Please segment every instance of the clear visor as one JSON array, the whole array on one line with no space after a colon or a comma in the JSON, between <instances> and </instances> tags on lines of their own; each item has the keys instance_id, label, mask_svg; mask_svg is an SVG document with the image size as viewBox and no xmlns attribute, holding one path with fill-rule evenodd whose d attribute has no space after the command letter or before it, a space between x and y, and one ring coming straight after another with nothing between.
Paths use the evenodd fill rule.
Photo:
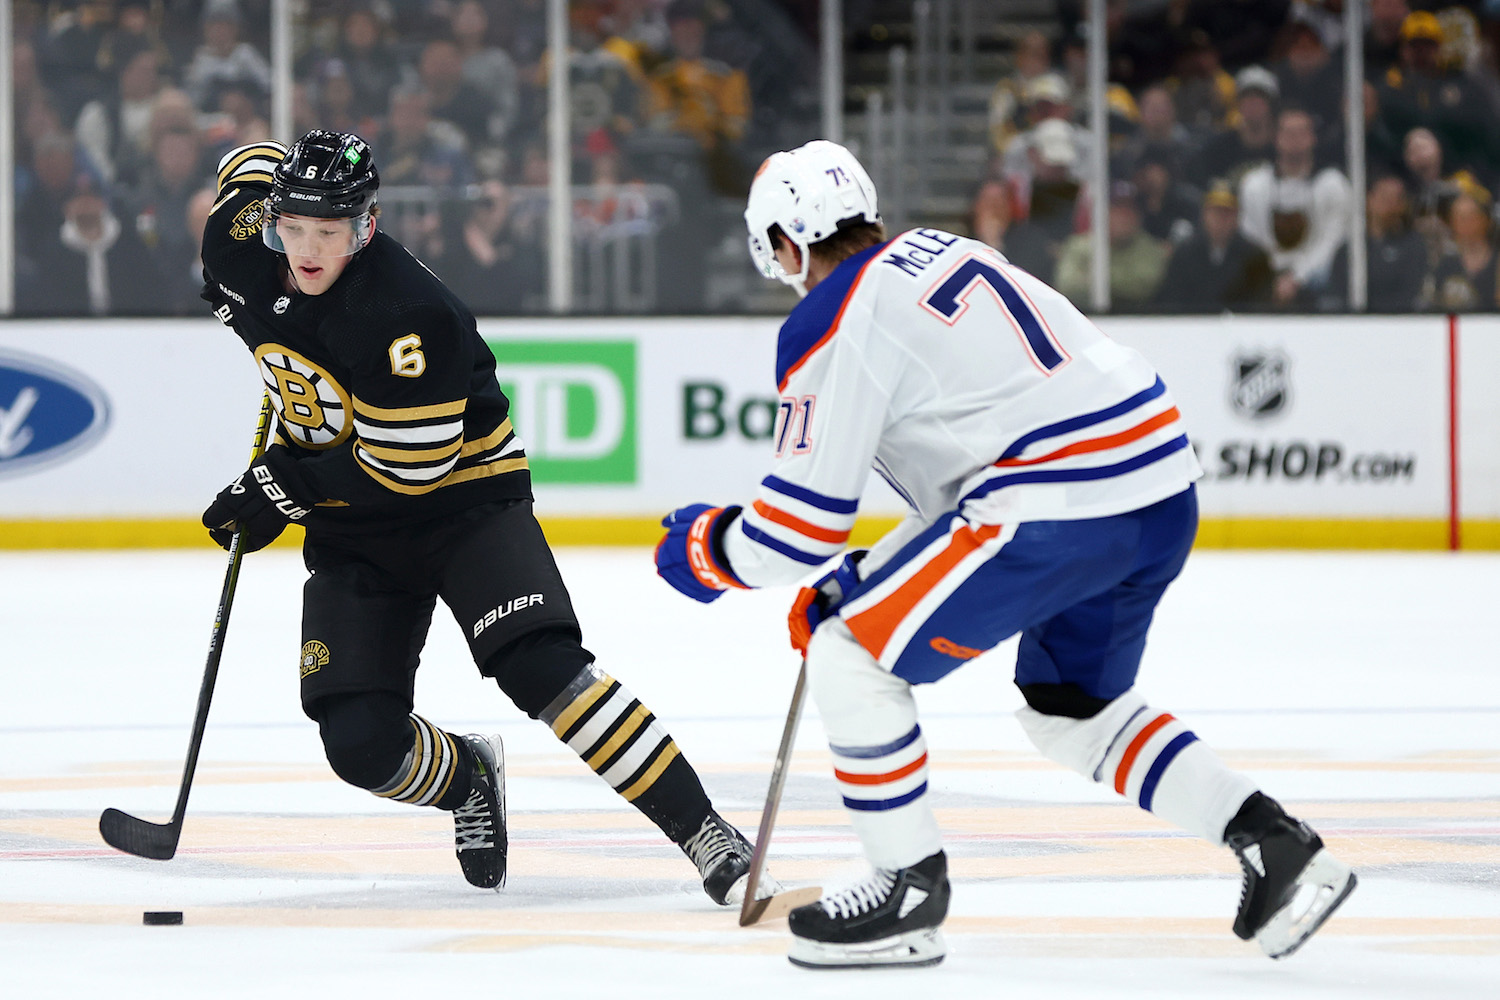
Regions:
<instances>
[{"instance_id":1,"label":"clear visor","mask_svg":"<svg viewBox=\"0 0 1500 1000\"><path fill-rule=\"evenodd\" d=\"M329 219L292 215L283 215L271 211L262 227L263 242L271 249L290 256L313 258L336 258L352 256L368 242L373 232L374 222L369 213L350 218Z\"/></svg>"}]
</instances>

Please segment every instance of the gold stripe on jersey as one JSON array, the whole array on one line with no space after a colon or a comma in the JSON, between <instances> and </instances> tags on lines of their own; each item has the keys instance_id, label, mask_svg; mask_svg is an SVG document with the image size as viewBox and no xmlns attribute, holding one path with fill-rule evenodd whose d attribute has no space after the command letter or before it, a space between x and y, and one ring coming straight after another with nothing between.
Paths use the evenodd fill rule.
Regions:
<instances>
[{"instance_id":1,"label":"gold stripe on jersey","mask_svg":"<svg viewBox=\"0 0 1500 1000\"><path fill-rule=\"evenodd\" d=\"M365 453L379 459L410 463L443 461L454 457L460 451L460 441L455 441L439 448L411 450L374 445L362 439L360 446Z\"/></svg>"},{"instance_id":2,"label":"gold stripe on jersey","mask_svg":"<svg viewBox=\"0 0 1500 1000\"><path fill-rule=\"evenodd\" d=\"M674 759L681 753L674 741L669 741L659 754L654 762L640 778L619 793L626 801L633 801L651 788Z\"/></svg>"},{"instance_id":3,"label":"gold stripe on jersey","mask_svg":"<svg viewBox=\"0 0 1500 1000\"><path fill-rule=\"evenodd\" d=\"M386 408L373 406L354 396L353 405L356 414L381 421L407 423L429 421L434 418L458 416L465 411L467 400L463 398L449 402L408 407Z\"/></svg>"},{"instance_id":4,"label":"gold stripe on jersey","mask_svg":"<svg viewBox=\"0 0 1500 1000\"><path fill-rule=\"evenodd\" d=\"M422 495L441 488L530 468L528 458L503 459L465 468L455 469L439 480L421 485L414 485L394 479L360 459L358 449L355 450L355 458L361 469L383 486L395 492L410 495Z\"/></svg>"},{"instance_id":5,"label":"gold stripe on jersey","mask_svg":"<svg viewBox=\"0 0 1500 1000\"><path fill-rule=\"evenodd\" d=\"M377 796L418 805L429 805L440 799L451 784L458 759L458 750L449 734L412 712L409 719L414 731L413 746L395 777L385 785L372 791Z\"/></svg>"},{"instance_id":6,"label":"gold stripe on jersey","mask_svg":"<svg viewBox=\"0 0 1500 1000\"><path fill-rule=\"evenodd\" d=\"M482 452L490 450L507 442L514 432L511 420L507 416L493 432L481 439L474 441L466 441L462 446L461 457L469 457Z\"/></svg>"},{"instance_id":7,"label":"gold stripe on jersey","mask_svg":"<svg viewBox=\"0 0 1500 1000\"><path fill-rule=\"evenodd\" d=\"M679 754L676 744L651 712L629 690L591 663L542 711L540 717L580 758L628 802L646 793Z\"/></svg>"},{"instance_id":8,"label":"gold stripe on jersey","mask_svg":"<svg viewBox=\"0 0 1500 1000\"><path fill-rule=\"evenodd\" d=\"M559 738L564 738L573 724L601 698L613 685L613 679L591 664L581 671L541 714L541 718Z\"/></svg>"},{"instance_id":9,"label":"gold stripe on jersey","mask_svg":"<svg viewBox=\"0 0 1500 1000\"><path fill-rule=\"evenodd\" d=\"M267 184L271 179L271 174L262 170L248 170L236 177L235 172L250 161L257 159L266 159L276 162L283 160L287 151L281 144L273 142L263 142L240 147L227 154L221 162L217 178L217 189L222 190L230 179L250 181L252 174L259 174Z\"/></svg>"},{"instance_id":10,"label":"gold stripe on jersey","mask_svg":"<svg viewBox=\"0 0 1500 1000\"><path fill-rule=\"evenodd\" d=\"M211 208L210 215L217 211L222 205L234 197L242 189L235 187L221 195Z\"/></svg>"}]
</instances>

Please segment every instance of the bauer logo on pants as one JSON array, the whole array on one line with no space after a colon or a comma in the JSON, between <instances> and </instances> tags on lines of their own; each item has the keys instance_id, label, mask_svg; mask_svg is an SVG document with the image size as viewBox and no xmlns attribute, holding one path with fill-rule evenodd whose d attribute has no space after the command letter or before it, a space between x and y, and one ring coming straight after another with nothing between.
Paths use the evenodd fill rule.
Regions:
<instances>
[{"instance_id":1,"label":"bauer logo on pants","mask_svg":"<svg viewBox=\"0 0 1500 1000\"><path fill-rule=\"evenodd\" d=\"M110 414L104 391L82 374L46 359L8 351L0 351L0 477L31 471L58 462L97 443L109 426Z\"/></svg>"},{"instance_id":2,"label":"bauer logo on pants","mask_svg":"<svg viewBox=\"0 0 1500 1000\"><path fill-rule=\"evenodd\" d=\"M316 672L323 666L328 664L330 657L328 648L321 641L311 640L304 644L301 651L300 668L300 677L305 678Z\"/></svg>"}]
</instances>

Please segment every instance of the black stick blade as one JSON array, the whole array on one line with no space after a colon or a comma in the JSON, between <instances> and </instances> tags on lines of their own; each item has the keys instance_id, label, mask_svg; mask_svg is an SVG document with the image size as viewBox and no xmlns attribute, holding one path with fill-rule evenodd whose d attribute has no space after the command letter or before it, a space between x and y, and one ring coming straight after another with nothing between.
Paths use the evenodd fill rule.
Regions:
<instances>
[{"instance_id":1,"label":"black stick blade","mask_svg":"<svg viewBox=\"0 0 1500 1000\"><path fill-rule=\"evenodd\" d=\"M176 824L158 824L143 820L113 808L108 808L101 814L99 825L101 835L105 842L117 850L148 859L167 860L174 856L181 835L181 826Z\"/></svg>"}]
</instances>

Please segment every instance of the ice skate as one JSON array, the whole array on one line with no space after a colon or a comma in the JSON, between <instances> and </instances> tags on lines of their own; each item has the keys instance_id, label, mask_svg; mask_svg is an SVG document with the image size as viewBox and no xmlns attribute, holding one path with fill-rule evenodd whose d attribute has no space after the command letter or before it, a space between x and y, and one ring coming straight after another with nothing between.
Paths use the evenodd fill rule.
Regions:
<instances>
[{"instance_id":1,"label":"ice skate","mask_svg":"<svg viewBox=\"0 0 1500 1000\"><path fill-rule=\"evenodd\" d=\"M453 811L456 854L466 879L477 887L499 889L505 883L508 840L506 825L503 745L498 735L486 737L471 734L462 738L474 759L469 795L464 803Z\"/></svg>"},{"instance_id":2,"label":"ice skate","mask_svg":"<svg viewBox=\"0 0 1500 1000\"><path fill-rule=\"evenodd\" d=\"M788 918L793 940L788 959L794 964L809 968L861 968L887 966L929 966L941 962L947 952L940 926L947 913L950 895L945 853L940 851L911 867L894 870L878 869L862 883L792 911Z\"/></svg>"},{"instance_id":3,"label":"ice skate","mask_svg":"<svg viewBox=\"0 0 1500 1000\"><path fill-rule=\"evenodd\" d=\"M1328 918L1356 887L1357 879L1350 867L1333 858L1324 848L1321 839L1307 825L1288 816L1275 801L1258 792L1251 796L1226 829L1226 840L1240 860L1244 875L1240 908L1233 927L1235 934L1245 940L1255 939L1267 955L1277 960L1295 952Z\"/></svg>"},{"instance_id":4,"label":"ice skate","mask_svg":"<svg viewBox=\"0 0 1500 1000\"><path fill-rule=\"evenodd\" d=\"M742 904L753 848L739 831L711 809L698 831L678 845L698 868L706 894L721 906L737 906ZM757 885L756 899L765 898L781 891L781 887L767 871L763 871Z\"/></svg>"}]
</instances>

